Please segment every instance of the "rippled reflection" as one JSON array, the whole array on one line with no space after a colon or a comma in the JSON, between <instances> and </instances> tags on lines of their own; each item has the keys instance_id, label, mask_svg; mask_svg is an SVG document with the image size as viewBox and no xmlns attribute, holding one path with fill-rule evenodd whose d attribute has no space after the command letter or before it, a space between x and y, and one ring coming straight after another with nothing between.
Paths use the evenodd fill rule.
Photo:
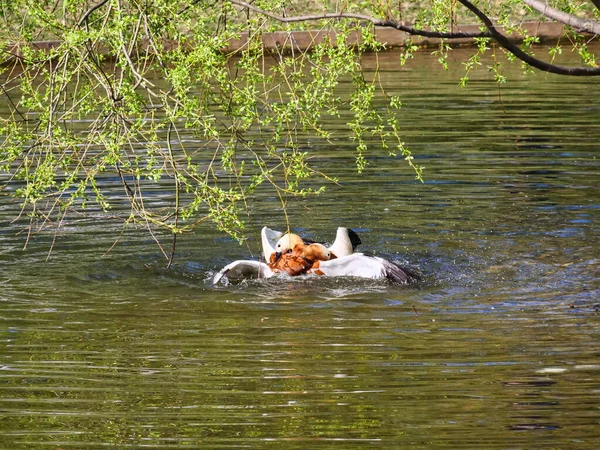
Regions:
<instances>
[{"instance_id":1,"label":"rippled reflection","mask_svg":"<svg viewBox=\"0 0 600 450\"><path fill-rule=\"evenodd\" d=\"M431 69L432 56L420 54L406 70L393 70L398 56L392 53L380 59L381 80L389 91L404 98L403 139L426 167L426 184L417 184L401 158L375 158L362 178L348 170L354 160L351 142L313 142L311 148L328 156L317 161L344 185L330 188L318 201L291 200L288 212L297 232L318 240L330 240L337 226L350 226L362 235L363 250L418 268L426 280L408 289L383 282L309 278L257 281L213 288L211 274L232 260L259 256L258 239L244 247L205 229L181 238L175 267L169 271L153 239L142 230L128 230L106 256L121 228L92 221L67 223L59 233L51 257L45 262L54 237L52 233L35 235L24 252L22 223L11 223L19 207L0 197L0 441L4 448L183 448L366 448L596 448L600 401L598 352L600 168L597 152L599 136L598 82L539 74L525 78L513 72L499 102L497 86L482 75L464 91L456 86L462 70L458 63L447 73ZM261 226L284 227L278 200L265 190L252 213L250 228L257 238Z\"/></svg>"}]
</instances>

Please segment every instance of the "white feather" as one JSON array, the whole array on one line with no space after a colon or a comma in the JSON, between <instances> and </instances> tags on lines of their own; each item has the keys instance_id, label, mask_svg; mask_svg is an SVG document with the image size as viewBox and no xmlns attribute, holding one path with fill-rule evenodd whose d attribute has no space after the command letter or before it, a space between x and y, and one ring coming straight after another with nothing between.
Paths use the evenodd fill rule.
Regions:
<instances>
[{"instance_id":1,"label":"white feather","mask_svg":"<svg viewBox=\"0 0 600 450\"><path fill-rule=\"evenodd\" d=\"M350 255L326 261L321 261L317 270L326 276L346 276L376 279L382 279L386 278L399 283L409 283L414 281L419 278L394 263L375 256L371 256L360 253L354 253Z\"/></svg>"},{"instance_id":2,"label":"white feather","mask_svg":"<svg viewBox=\"0 0 600 450\"><path fill-rule=\"evenodd\" d=\"M283 233L281 232L270 229L265 226L261 231L261 237L263 253L266 262L270 261L271 256L275 251L274 247L278 240L282 237Z\"/></svg>"},{"instance_id":3,"label":"white feather","mask_svg":"<svg viewBox=\"0 0 600 450\"><path fill-rule=\"evenodd\" d=\"M269 278L276 274L270 269L268 265L262 262L250 260L237 260L227 265L213 277L213 284L218 283L224 276L229 280L235 281L250 278Z\"/></svg>"},{"instance_id":4,"label":"white feather","mask_svg":"<svg viewBox=\"0 0 600 450\"><path fill-rule=\"evenodd\" d=\"M330 246L328 250L339 258L347 256L353 254L353 247L350 239L348 233L348 228L340 227L337 230L335 242Z\"/></svg>"}]
</instances>

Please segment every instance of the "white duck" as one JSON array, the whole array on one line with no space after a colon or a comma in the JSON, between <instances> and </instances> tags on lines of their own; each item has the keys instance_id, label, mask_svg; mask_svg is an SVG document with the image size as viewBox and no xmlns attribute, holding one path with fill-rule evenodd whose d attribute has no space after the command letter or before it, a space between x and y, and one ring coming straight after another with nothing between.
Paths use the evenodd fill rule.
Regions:
<instances>
[{"instance_id":1,"label":"white duck","mask_svg":"<svg viewBox=\"0 0 600 450\"><path fill-rule=\"evenodd\" d=\"M281 272L273 264L280 256L283 253L284 241L286 250L290 248L290 239L285 237L293 236L264 227L261 231L261 240L264 259L267 263L259 261L249 260L238 260L231 263L226 266L213 277L213 284L218 283L226 275L228 279L237 280L251 278L269 278ZM351 255L356 247L361 244L361 240L353 230L343 227L339 227L336 234L336 238L332 246L327 249L330 253L330 257L335 258L343 256ZM305 241L306 244L313 243Z\"/></svg>"},{"instance_id":2,"label":"white duck","mask_svg":"<svg viewBox=\"0 0 600 450\"><path fill-rule=\"evenodd\" d=\"M336 240L329 249L331 259L315 261L311 268L306 273L335 277L356 277L372 279L388 279L396 283L407 284L413 283L419 279L418 275L394 263L378 257L359 253L353 253L354 249L361 241L353 231L343 228L338 228ZM281 272L275 268L274 264L282 255L291 251L297 235L283 235L279 232L264 227L261 233L264 257L270 264L257 261L239 260L228 265L215 275L213 283L217 283L225 276L233 280L249 278L269 278Z\"/></svg>"},{"instance_id":3,"label":"white duck","mask_svg":"<svg viewBox=\"0 0 600 450\"><path fill-rule=\"evenodd\" d=\"M358 245L362 243L359 237L353 230L343 227L338 227L336 234L336 238L334 242L327 250L332 253L332 258L338 258L352 254ZM273 253L282 252L277 248L277 242L286 234L281 232L270 229L265 226L261 231L261 238L263 251L263 255L266 261L270 261ZM306 244L314 243L314 241L303 239Z\"/></svg>"}]
</instances>

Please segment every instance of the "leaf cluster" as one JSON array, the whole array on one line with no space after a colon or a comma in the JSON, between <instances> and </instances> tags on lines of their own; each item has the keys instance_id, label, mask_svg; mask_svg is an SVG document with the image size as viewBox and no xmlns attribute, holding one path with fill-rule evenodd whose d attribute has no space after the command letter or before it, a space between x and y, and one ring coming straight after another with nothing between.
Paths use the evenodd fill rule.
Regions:
<instances>
[{"instance_id":1,"label":"leaf cluster","mask_svg":"<svg viewBox=\"0 0 600 450\"><path fill-rule=\"evenodd\" d=\"M348 109L353 113L347 129L356 143L356 165L359 172L365 169L373 135L382 143L378 147L410 155L400 140L397 113L400 101L391 102L383 113L375 105L376 80L365 81L360 62L363 52L383 49L374 36L373 28L350 21L336 22L336 37L326 38L310 52L263 54L261 35L273 28L273 22L258 14L248 14L228 2L193 2L108 0L94 3L84 0L69 0L58 5L51 1L15 0L2 10L2 43L18 43L18 47L4 53L2 93L9 102L10 114L0 117L0 170L6 174L6 182L20 186L15 192L32 224L59 224L71 210L99 210L121 215L126 201L124 223L167 229L174 233L187 232L206 220L238 239L242 239L248 205L257 187L267 184L277 193L284 207L288 197L322 194L327 184L337 182L312 164L315 154L303 144L307 134L326 140L332 138L322 119ZM148 206L150 185L170 186L175 201L158 210ZM339 85L346 80L353 80L356 90L350 99L339 96ZM230 40L246 38L244 50L234 55L227 52ZM36 48L34 43L42 38L57 42L50 50ZM107 195L106 188L118 183L123 187L121 197ZM283 2L263 1L259 6L273 11L283 7ZM183 130L198 137L194 144L182 142L180 134ZM363 37L358 48L349 43L353 32ZM422 171L407 158L419 179Z\"/></svg>"},{"instance_id":2,"label":"leaf cluster","mask_svg":"<svg viewBox=\"0 0 600 450\"><path fill-rule=\"evenodd\" d=\"M376 75L367 80L361 66L362 54L386 50L376 37L375 24L442 37L436 55L445 68L455 27L474 13L483 24L471 57L466 63L461 86L481 64L482 55L493 51L494 64L487 68L499 84L506 82L496 51L524 60L524 70L530 71L537 37L528 34L522 20L547 18L521 0L491 1L441 0L356 2L259 0L251 4L242 1L168 0L14 0L2 3L0 36L2 81L0 94L6 99L9 112L0 116L0 168L4 185L12 183L32 224L60 224L71 210L100 210L121 216L125 223L166 229L177 235L206 221L241 241L249 208L258 187L267 186L276 193L284 209L289 197L319 195L328 184L338 182L318 168L318 149L305 146L307 135L327 142L333 134L325 125L327 118L351 114L342 133L354 142L356 169L361 172L368 168L368 155L375 151L402 155L418 180L422 180L422 171L401 139L401 99L386 95ZM577 0L554 0L548 4L572 17L597 17L599 12L590 3ZM296 49L290 31L304 27L320 30L325 37L308 52ZM586 65L596 67L595 57L581 34L567 26L567 37ZM292 45L268 55L263 51L263 35L279 29ZM151 186L169 187L174 200L157 208L149 206ZM516 48L493 29L492 21L508 33L517 33L524 38ZM404 64L418 48L413 41L408 41L399 63ZM121 184L122 196L107 195L107 185ZM242 51L234 53L228 50L232 41L243 41ZM341 83L352 82L352 95L341 95ZM560 56L562 48L558 42L550 51L551 59ZM56 42L47 49L36 46L41 39ZM193 143L182 141L183 132L196 136Z\"/></svg>"}]
</instances>

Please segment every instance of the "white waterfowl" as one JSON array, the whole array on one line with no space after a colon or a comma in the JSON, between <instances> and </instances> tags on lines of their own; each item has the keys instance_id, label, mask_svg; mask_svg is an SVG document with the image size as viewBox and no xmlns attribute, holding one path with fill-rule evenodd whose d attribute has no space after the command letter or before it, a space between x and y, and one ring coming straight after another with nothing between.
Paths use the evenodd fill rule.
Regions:
<instances>
[{"instance_id":1,"label":"white waterfowl","mask_svg":"<svg viewBox=\"0 0 600 450\"><path fill-rule=\"evenodd\" d=\"M242 260L235 261L224 268L213 277L213 284L218 283L226 275L228 279L267 278L279 273L284 273L291 276L306 274L317 262L329 260L332 256L330 251L323 245L319 243L305 244L301 237L295 234L286 234L279 239L275 245L277 251L273 251L270 241L275 234L263 229L262 236L265 257L268 257L268 263Z\"/></svg>"},{"instance_id":2,"label":"white waterfowl","mask_svg":"<svg viewBox=\"0 0 600 450\"><path fill-rule=\"evenodd\" d=\"M341 257L337 257L331 252L329 258L317 258L313 261L310 269L304 272L332 277L356 277L374 279L388 279L394 282L405 284L411 283L417 280L418 276L410 271L390 261L374 256L368 255L361 253L354 253ZM296 252L298 236L290 234L282 237L277 243L275 247L276 255Z\"/></svg>"},{"instance_id":3,"label":"white waterfowl","mask_svg":"<svg viewBox=\"0 0 600 450\"><path fill-rule=\"evenodd\" d=\"M343 227L338 227L335 240L328 250L337 258L352 254L358 245L362 243L358 235L351 229ZM263 251L263 255L266 261L271 261L271 255L276 252L275 246L280 238L284 236L284 233L270 229L266 226L261 229L261 239ZM304 240L305 244L314 243L313 241Z\"/></svg>"},{"instance_id":4,"label":"white waterfowl","mask_svg":"<svg viewBox=\"0 0 600 450\"><path fill-rule=\"evenodd\" d=\"M269 278L280 273L294 276L304 274L313 274L331 277L357 277L371 279L388 279L396 283L409 284L420 279L417 275L393 262L374 256L352 252L361 241L353 231L343 227L338 228L336 239L333 245L326 249L320 244L313 243L308 245L298 236L294 234L283 234L265 227L261 230L261 237L263 248L263 254L267 263L256 261L239 260L229 264L216 274L213 280L214 285L226 276L230 280L240 280L248 278Z\"/></svg>"},{"instance_id":5,"label":"white waterfowl","mask_svg":"<svg viewBox=\"0 0 600 450\"><path fill-rule=\"evenodd\" d=\"M266 226L261 229L261 239L263 254L265 261L270 261L272 256L275 252L274 248L277 242L284 234L284 233L270 229Z\"/></svg>"}]
</instances>

